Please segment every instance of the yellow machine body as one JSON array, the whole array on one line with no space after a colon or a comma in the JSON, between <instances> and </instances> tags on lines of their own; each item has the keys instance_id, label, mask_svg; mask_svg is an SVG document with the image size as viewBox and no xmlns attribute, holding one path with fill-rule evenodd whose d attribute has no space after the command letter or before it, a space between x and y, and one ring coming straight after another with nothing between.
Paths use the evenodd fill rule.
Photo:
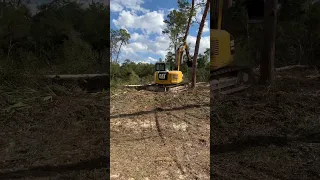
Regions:
<instances>
[{"instance_id":1,"label":"yellow machine body","mask_svg":"<svg viewBox=\"0 0 320 180\"><path fill-rule=\"evenodd\" d=\"M225 30L211 29L210 32L210 45L211 49L210 53L210 62L211 70L214 71L227 66L233 63L234 44L234 40L232 38L231 40L231 35L226 31Z\"/></svg>"},{"instance_id":2,"label":"yellow machine body","mask_svg":"<svg viewBox=\"0 0 320 180\"><path fill-rule=\"evenodd\" d=\"M156 71L155 74L155 82L156 84L165 85L171 85L178 84L182 82L183 82L183 75L181 71Z\"/></svg>"}]
</instances>

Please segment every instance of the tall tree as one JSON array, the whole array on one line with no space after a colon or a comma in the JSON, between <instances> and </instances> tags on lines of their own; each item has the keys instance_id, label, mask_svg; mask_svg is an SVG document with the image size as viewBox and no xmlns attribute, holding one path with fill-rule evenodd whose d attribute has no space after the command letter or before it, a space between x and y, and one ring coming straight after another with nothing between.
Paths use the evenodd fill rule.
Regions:
<instances>
[{"instance_id":1,"label":"tall tree","mask_svg":"<svg viewBox=\"0 0 320 180\"><path fill-rule=\"evenodd\" d=\"M276 29L277 17L277 0L267 0L265 1L264 18L264 39L262 49L260 67L260 83L264 84L267 83L272 83L274 79L274 70L275 48Z\"/></svg>"},{"instance_id":2,"label":"tall tree","mask_svg":"<svg viewBox=\"0 0 320 180\"><path fill-rule=\"evenodd\" d=\"M210 1L212 0L207 0L204 11L199 28L196 42L194 54L193 58L192 71L192 83L191 87L194 88L196 83L196 74L197 64L197 60L199 49L201 37L205 22L210 6Z\"/></svg>"},{"instance_id":3,"label":"tall tree","mask_svg":"<svg viewBox=\"0 0 320 180\"><path fill-rule=\"evenodd\" d=\"M102 4L103 3L96 2L92 2L86 10L85 12L85 16L83 19L82 28L83 32L82 35L84 39L92 45L92 49L97 52L97 55L96 60L98 64L102 66L104 61L105 61L104 63L108 63L110 61L107 61L103 57L105 50L110 47L109 42L110 44L110 37L109 32L105 29L109 29L110 25L109 16L105 14L109 13L109 9Z\"/></svg>"},{"instance_id":4,"label":"tall tree","mask_svg":"<svg viewBox=\"0 0 320 180\"><path fill-rule=\"evenodd\" d=\"M165 61L173 64L175 61L175 54L169 51L166 55L165 60Z\"/></svg>"},{"instance_id":5,"label":"tall tree","mask_svg":"<svg viewBox=\"0 0 320 180\"><path fill-rule=\"evenodd\" d=\"M189 31L193 16L195 15L195 10L194 8L195 0L192 0L191 9L189 13L189 17L187 26L185 34L183 41L184 42L186 42L188 34L189 34ZM187 58L187 60L191 60L190 59L189 49L187 47L185 50ZM180 58L180 64L182 61L182 55Z\"/></svg>"},{"instance_id":6,"label":"tall tree","mask_svg":"<svg viewBox=\"0 0 320 180\"><path fill-rule=\"evenodd\" d=\"M209 60L210 56L210 50L208 47L205 52L203 54L199 54L197 62L198 63L197 67L200 68L200 69L205 67Z\"/></svg>"},{"instance_id":7,"label":"tall tree","mask_svg":"<svg viewBox=\"0 0 320 180\"><path fill-rule=\"evenodd\" d=\"M130 34L124 29L120 29L119 32L119 38L120 44L119 49L117 53L117 56L115 62L118 63L118 59L121 49L122 45L124 45L128 44L128 42L130 38Z\"/></svg>"},{"instance_id":8,"label":"tall tree","mask_svg":"<svg viewBox=\"0 0 320 180\"><path fill-rule=\"evenodd\" d=\"M170 39L170 44L169 49L173 50L174 53L176 53L178 49L183 43L184 42L185 30L187 29L188 23L188 19L190 12L190 5L188 1L184 0L177 0L179 9L177 10L173 10L168 14L166 20L165 18L164 22L166 26L162 33L168 35Z\"/></svg>"},{"instance_id":9,"label":"tall tree","mask_svg":"<svg viewBox=\"0 0 320 180\"><path fill-rule=\"evenodd\" d=\"M112 61L112 57L116 56L118 51L118 46L120 34L119 31L120 30L110 29L110 50L111 52L110 61Z\"/></svg>"}]
</instances>

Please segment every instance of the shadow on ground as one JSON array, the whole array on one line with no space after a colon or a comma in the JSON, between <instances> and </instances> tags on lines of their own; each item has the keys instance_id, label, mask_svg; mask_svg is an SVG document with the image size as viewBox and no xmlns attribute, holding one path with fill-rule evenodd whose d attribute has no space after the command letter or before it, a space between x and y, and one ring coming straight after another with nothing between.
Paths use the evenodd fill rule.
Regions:
<instances>
[{"instance_id":1,"label":"shadow on ground","mask_svg":"<svg viewBox=\"0 0 320 180\"><path fill-rule=\"evenodd\" d=\"M49 165L33 167L25 170L21 170L5 172L0 172L0 179L5 179L33 177L49 177L57 174L64 173L72 171L91 170L98 169L106 169L109 175L109 163L110 159L106 156L103 156L98 158L92 159L86 161L82 161L78 163L53 166Z\"/></svg>"}]
</instances>

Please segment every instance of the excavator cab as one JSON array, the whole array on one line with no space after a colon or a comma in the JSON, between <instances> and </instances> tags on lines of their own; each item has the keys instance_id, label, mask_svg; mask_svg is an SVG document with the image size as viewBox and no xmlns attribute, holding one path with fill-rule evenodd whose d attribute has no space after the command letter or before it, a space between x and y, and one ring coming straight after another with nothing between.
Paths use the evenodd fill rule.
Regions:
<instances>
[{"instance_id":1,"label":"excavator cab","mask_svg":"<svg viewBox=\"0 0 320 180\"><path fill-rule=\"evenodd\" d=\"M172 65L171 63L167 62L159 62L155 64L155 71L171 71L173 70Z\"/></svg>"}]
</instances>

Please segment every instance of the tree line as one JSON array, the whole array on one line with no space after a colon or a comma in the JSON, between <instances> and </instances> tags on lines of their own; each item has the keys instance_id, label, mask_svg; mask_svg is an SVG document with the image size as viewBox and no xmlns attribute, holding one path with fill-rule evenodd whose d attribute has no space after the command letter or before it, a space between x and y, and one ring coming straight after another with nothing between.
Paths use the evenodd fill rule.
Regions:
<instances>
[{"instance_id":1,"label":"tree line","mask_svg":"<svg viewBox=\"0 0 320 180\"><path fill-rule=\"evenodd\" d=\"M319 54L320 46L318 42L320 39L320 5L312 5L312 0L297 0L289 1L279 0L278 5L276 30L275 51L275 60L274 62L276 67L297 64L302 64L319 65L320 52ZM261 55L261 49L263 46L263 23L252 24L248 23L247 10L245 4L245 0L240 0L238 1L234 1L233 5L229 11L231 15L231 20L232 28L230 28L230 33L234 36L235 40L236 58L238 63L251 65L252 66L259 66Z\"/></svg>"},{"instance_id":2,"label":"tree line","mask_svg":"<svg viewBox=\"0 0 320 180\"><path fill-rule=\"evenodd\" d=\"M109 67L110 41L109 29L110 25L109 12L109 7L102 3L93 1L88 4L84 4L76 1L68 0L54 0L50 2L42 4L37 7L37 12L32 12L29 2L26 0L14 1L16 0L4 0L0 2L0 67L1 76L10 76L20 74L42 73L47 74L65 74L90 73L101 73L108 72Z\"/></svg>"},{"instance_id":3,"label":"tree line","mask_svg":"<svg viewBox=\"0 0 320 180\"><path fill-rule=\"evenodd\" d=\"M137 62L135 60L125 59L123 63L111 62L110 71L111 87L117 87L118 85L129 84L145 84L152 83L154 80L155 65L151 63L147 63ZM197 64L198 64L197 69L197 77L198 81L205 82L209 82L210 69L210 65L209 61L210 55L210 50L208 47L205 52L201 54L199 54ZM183 72L185 81L190 81L192 74L191 68L187 64L187 59L185 55L181 67L181 71ZM160 57L158 62L167 62L173 64L175 63L175 56L172 52L168 52L164 60L163 61Z\"/></svg>"}]
</instances>

